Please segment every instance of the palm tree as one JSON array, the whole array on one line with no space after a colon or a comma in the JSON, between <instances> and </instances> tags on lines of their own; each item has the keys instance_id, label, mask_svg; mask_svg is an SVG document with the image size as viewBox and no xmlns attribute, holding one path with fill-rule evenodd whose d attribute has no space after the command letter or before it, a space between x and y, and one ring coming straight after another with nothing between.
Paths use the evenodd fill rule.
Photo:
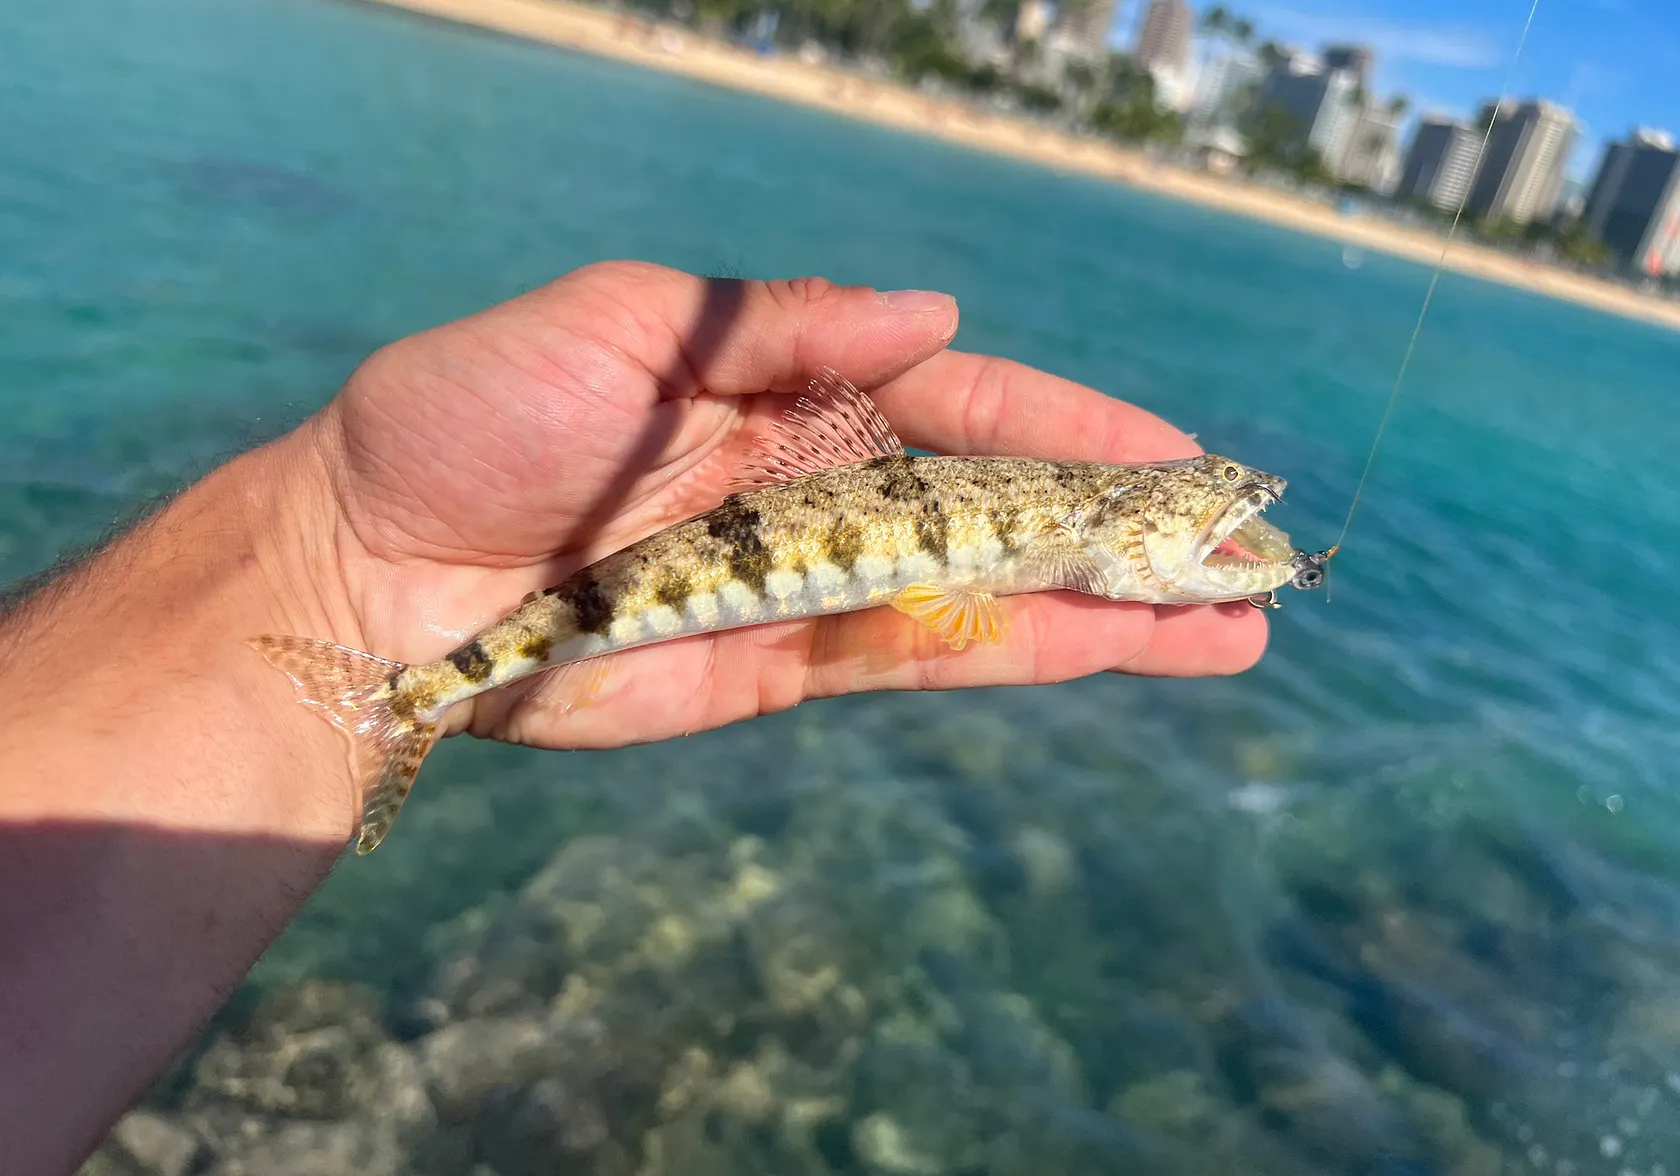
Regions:
<instances>
[{"instance_id":1,"label":"palm tree","mask_svg":"<svg viewBox=\"0 0 1680 1176\"><path fill-rule=\"evenodd\" d=\"M1225 34L1230 26L1231 17L1227 9L1221 4L1216 4L1207 11L1203 16L1200 23L1203 31L1212 36L1221 36Z\"/></svg>"},{"instance_id":2,"label":"palm tree","mask_svg":"<svg viewBox=\"0 0 1680 1176\"><path fill-rule=\"evenodd\" d=\"M1238 17L1231 20L1229 27L1231 36L1238 45L1246 46L1252 41L1255 29L1253 22L1245 18Z\"/></svg>"}]
</instances>

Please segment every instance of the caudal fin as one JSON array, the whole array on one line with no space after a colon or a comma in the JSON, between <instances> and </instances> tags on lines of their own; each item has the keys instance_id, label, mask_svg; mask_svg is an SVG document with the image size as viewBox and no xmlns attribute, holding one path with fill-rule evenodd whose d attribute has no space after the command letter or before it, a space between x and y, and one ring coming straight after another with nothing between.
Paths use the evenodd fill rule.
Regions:
<instances>
[{"instance_id":1,"label":"caudal fin","mask_svg":"<svg viewBox=\"0 0 1680 1176\"><path fill-rule=\"evenodd\" d=\"M384 838L410 792L422 761L438 739L437 725L415 717L410 710L392 707L399 696L391 682L405 667L403 663L389 661L325 641L272 635L252 638L248 643L291 679L302 701L349 735L354 747L356 780L362 795L362 813L357 842L357 854L370 853Z\"/></svg>"}]
</instances>

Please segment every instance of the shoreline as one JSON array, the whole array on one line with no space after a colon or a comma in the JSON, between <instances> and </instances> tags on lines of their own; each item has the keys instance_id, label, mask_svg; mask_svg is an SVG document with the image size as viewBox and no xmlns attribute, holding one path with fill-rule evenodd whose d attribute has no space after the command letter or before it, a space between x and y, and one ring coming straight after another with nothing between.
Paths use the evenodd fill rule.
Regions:
<instances>
[{"instance_id":1,"label":"shoreline","mask_svg":"<svg viewBox=\"0 0 1680 1176\"><path fill-rule=\"evenodd\" d=\"M923 94L897 82L872 79L825 64L810 64L784 56L766 58L682 28L560 0L364 0L369 3L587 53L807 107L1066 172L1075 172L1434 267L1440 261L1445 236L1367 216L1344 216L1333 208L1231 177L1214 176L1162 162L1103 140L1081 138L1012 117L979 111L959 101ZM1506 254L1456 237L1444 269L1636 320L1680 330L1680 303L1646 295L1602 280Z\"/></svg>"}]
</instances>

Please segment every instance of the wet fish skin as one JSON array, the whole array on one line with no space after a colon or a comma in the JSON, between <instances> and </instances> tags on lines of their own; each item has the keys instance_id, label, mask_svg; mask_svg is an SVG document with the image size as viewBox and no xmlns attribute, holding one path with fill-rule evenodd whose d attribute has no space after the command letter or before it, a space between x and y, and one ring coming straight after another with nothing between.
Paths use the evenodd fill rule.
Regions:
<instances>
[{"instance_id":1,"label":"wet fish skin","mask_svg":"<svg viewBox=\"0 0 1680 1176\"><path fill-rule=\"evenodd\" d=\"M779 620L819 617L890 604L943 637L953 648L1004 638L1005 623L998 597L1063 588L1116 600L1188 603L1243 599L1284 585L1293 575L1287 538L1257 517L1284 489L1284 481L1215 455L1128 465L989 457L909 456L864 394L827 372L778 436L766 439L766 462L716 508L653 534L570 575L435 662L406 666L323 642L287 637L258 637L252 643L291 678L302 696L353 737L365 793L359 852L374 849L393 821L451 706L557 666L579 675L574 696L586 699L616 651ZM1232 530L1244 535L1255 558L1207 556Z\"/></svg>"}]
</instances>

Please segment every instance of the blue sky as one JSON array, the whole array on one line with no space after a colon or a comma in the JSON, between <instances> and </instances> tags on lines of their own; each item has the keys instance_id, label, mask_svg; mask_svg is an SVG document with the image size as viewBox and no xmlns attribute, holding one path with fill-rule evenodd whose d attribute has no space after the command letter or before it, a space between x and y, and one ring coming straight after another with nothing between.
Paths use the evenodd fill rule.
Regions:
<instances>
[{"instance_id":1,"label":"blue sky","mask_svg":"<svg viewBox=\"0 0 1680 1176\"><path fill-rule=\"evenodd\" d=\"M1414 109L1441 109L1460 116L1473 113L1479 100L1497 95L1517 45L1531 0L1227 0L1227 8L1254 21L1258 34L1311 50L1326 41L1351 40L1370 44L1377 53L1376 83L1379 96L1402 90L1412 98ZM1680 0L1539 0L1537 15L1511 86L1516 97L1539 96L1570 105L1585 126L1570 169L1577 175L1591 175L1603 138L1619 138L1635 125L1655 125L1680 133ZM1115 35L1129 45L1145 0L1121 0ZM1190 0L1199 13L1210 5L1204 0Z\"/></svg>"}]
</instances>

